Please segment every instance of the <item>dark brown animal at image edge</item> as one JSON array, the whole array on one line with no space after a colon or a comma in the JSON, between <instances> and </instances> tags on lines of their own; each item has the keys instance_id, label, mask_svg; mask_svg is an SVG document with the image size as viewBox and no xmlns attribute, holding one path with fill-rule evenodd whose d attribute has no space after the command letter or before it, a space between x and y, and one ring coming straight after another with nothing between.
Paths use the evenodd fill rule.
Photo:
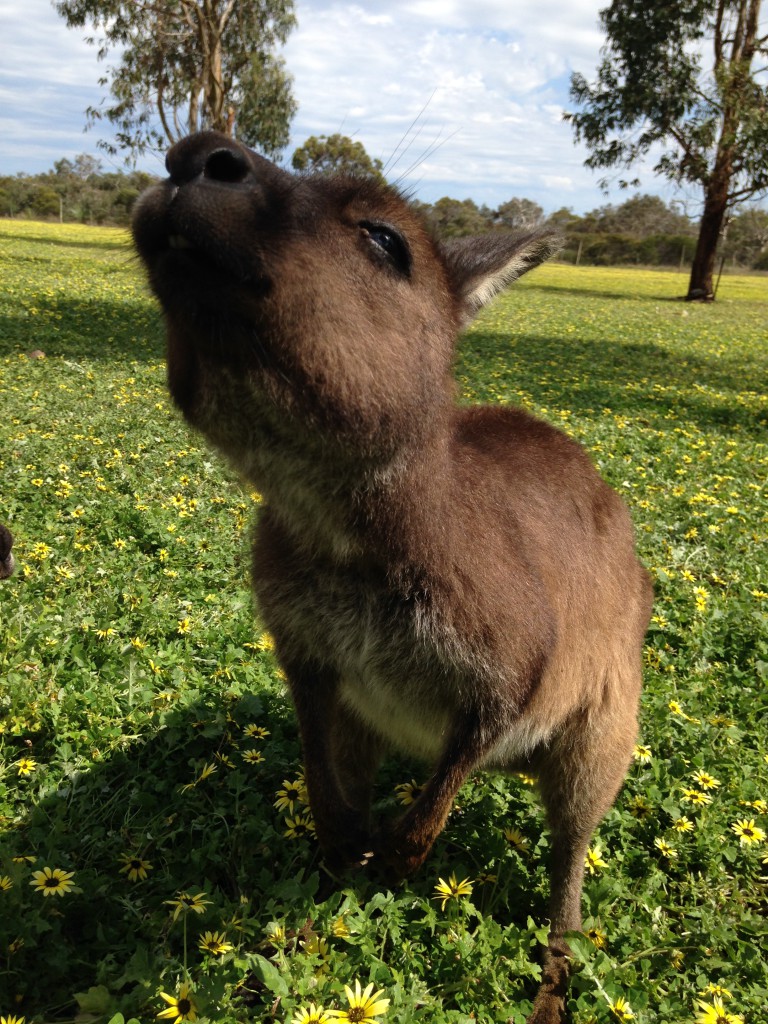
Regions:
<instances>
[{"instance_id":1,"label":"dark brown animal at image edge","mask_svg":"<svg viewBox=\"0 0 768 1024\"><path fill-rule=\"evenodd\" d=\"M12 551L13 543L13 537L9 528L3 524L0 524L0 579L5 579L11 576L14 570L15 562Z\"/></svg>"},{"instance_id":2,"label":"dark brown animal at image edge","mask_svg":"<svg viewBox=\"0 0 768 1024\"><path fill-rule=\"evenodd\" d=\"M579 928L585 854L593 831L617 794L632 754L641 681L641 647L653 600L648 575L637 560L629 515L623 501L603 482L578 444L545 423L513 407L458 407L451 370L459 331L498 291L549 256L558 243L546 231L435 243L405 199L386 185L356 178L295 177L221 134L206 133L183 140L167 156L169 179L145 193L134 214L134 239L167 319L169 389L187 419L223 452L265 499L253 543L253 583L261 615L273 635L298 716L311 807L326 863L332 872L370 861L401 877L419 868L442 829L459 787L476 768L535 773L551 830L551 937L529 1024L564 1021L568 955L562 934ZM398 821L373 829L370 819L371 785L388 747L430 760L434 770L419 799Z\"/></svg>"}]
</instances>

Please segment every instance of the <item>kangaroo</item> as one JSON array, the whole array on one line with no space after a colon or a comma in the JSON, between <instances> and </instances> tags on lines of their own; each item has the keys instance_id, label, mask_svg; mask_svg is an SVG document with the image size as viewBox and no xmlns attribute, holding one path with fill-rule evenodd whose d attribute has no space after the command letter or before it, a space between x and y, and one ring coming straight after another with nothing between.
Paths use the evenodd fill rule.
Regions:
<instances>
[{"instance_id":1,"label":"kangaroo","mask_svg":"<svg viewBox=\"0 0 768 1024\"><path fill-rule=\"evenodd\" d=\"M207 131L176 143L167 156L168 179L144 193L133 216L134 239L166 318L169 389L181 412L265 497L253 546L253 585L262 617L272 634L297 714L311 808L325 862L334 871L373 860L401 878L417 870L431 849L467 776L479 767L536 774L551 830L551 936L529 1024L565 1021L568 949L563 934L581 927L580 901L588 842L624 779L636 736L642 645L652 601L650 578L637 559L629 514L622 500L604 483L579 445L558 430L514 407L457 405L452 369L458 332L495 294L552 254L557 244L551 233L500 234L437 244L403 196L382 182L350 177L294 176L224 135ZM398 821L372 832L369 816L373 778L388 747L429 760L433 772L420 797Z\"/></svg>"},{"instance_id":2,"label":"kangaroo","mask_svg":"<svg viewBox=\"0 0 768 1024\"><path fill-rule=\"evenodd\" d=\"M0 524L0 579L9 578L13 573L15 566L15 560L12 552L13 542L13 536L9 528L3 524Z\"/></svg>"}]
</instances>

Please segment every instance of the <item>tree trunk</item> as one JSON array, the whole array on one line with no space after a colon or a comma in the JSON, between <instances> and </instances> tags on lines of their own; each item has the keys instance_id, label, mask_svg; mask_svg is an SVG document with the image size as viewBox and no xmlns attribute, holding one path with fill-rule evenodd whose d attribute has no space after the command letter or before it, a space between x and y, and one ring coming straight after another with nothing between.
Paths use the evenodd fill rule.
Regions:
<instances>
[{"instance_id":1,"label":"tree trunk","mask_svg":"<svg viewBox=\"0 0 768 1024\"><path fill-rule=\"evenodd\" d=\"M745 106L753 84L750 75L751 64L760 42L757 37L761 0L741 0L736 7L736 20L729 31L724 32L730 5L724 0L720 0L717 6L715 38L715 76L719 84L722 100L722 120L715 162L711 175L705 183L705 201L687 295L687 301L712 301L714 297L713 280L717 248L727 213L736 154L736 144Z\"/></svg>"},{"instance_id":2,"label":"tree trunk","mask_svg":"<svg viewBox=\"0 0 768 1024\"><path fill-rule=\"evenodd\" d=\"M686 301L712 301L714 297L713 281L717 249L727 209L727 183L725 187L709 188L705 198L704 210L701 218L697 243L692 265Z\"/></svg>"}]
</instances>

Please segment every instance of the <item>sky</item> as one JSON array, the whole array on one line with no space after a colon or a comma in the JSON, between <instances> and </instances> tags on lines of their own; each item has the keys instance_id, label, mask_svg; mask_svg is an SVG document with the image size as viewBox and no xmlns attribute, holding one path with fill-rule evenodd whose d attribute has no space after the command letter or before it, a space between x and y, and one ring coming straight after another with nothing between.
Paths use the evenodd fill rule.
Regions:
<instances>
[{"instance_id":1,"label":"sky","mask_svg":"<svg viewBox=\"0 0 768 1024\"><path fill-rule=\"evenodd\" d=\"M606 196L597 185L600 175L584 167L587 150L574 144L572 129L561 116L569 107L569 80L573 70L594 78L604 40L599 28L598 13L608 0L366 0L295 0L298 24L283 51L299 107L285 159L310 135L342 133L361 141L369 153L385 162L388 180L396 180L421 201L432 202L445 195L495 206L513 197L533 199L548 213L565 206L579 213L628 198L616 185ZM108 122L84 133L86 107L99 104L105 93L97 82L105 67L83 38L86 30L68 29L49 0L0 0L0 38L4 39L0 69L0 174L44 172L58 159L86 152L99 157L105 170L124 166L98 149L97 140L108 136ZM648 172L643 175L641 191L673 197L666 184ZM141 159L140 168L163 175L162 154Z\"/></svg>"}]
</instances>

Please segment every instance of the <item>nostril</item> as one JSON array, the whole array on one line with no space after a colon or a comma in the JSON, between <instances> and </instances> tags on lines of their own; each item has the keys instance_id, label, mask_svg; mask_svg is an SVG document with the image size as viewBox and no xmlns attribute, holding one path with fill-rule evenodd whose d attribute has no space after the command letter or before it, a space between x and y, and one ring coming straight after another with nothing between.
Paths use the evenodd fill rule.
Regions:
<instances>
[{"instance_id":1,"label":"nostril","mask_svg":"<svg viewBox=\"0 0 768 1024\"><path fill-rule=\"evenodd\" d=\"M217 181L235 183L243 182L250 173L250 166L244 154L228 148L220 148L213 151L206 159L203 173L205 177Z\"/></svg>"}]
</instances>

